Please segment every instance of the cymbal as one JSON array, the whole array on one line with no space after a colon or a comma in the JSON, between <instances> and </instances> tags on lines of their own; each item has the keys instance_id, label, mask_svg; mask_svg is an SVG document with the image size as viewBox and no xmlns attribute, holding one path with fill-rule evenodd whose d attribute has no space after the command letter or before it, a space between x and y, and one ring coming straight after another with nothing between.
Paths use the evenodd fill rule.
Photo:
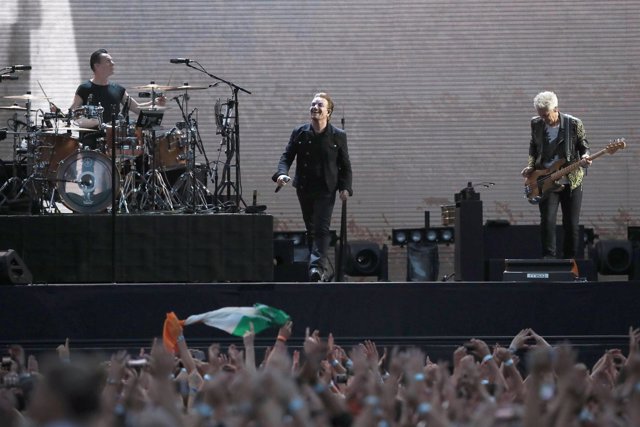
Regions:
<instances>
[{"instance_id":1,"label":"cymbal","mask_svg":"<svg viewBox=\"0 0 640 427\"><path fill-rule=\"evenodd\" d=\"M72 126L62 126L60 127L54 128L50 128L42 129L43 132L50 133L65 133L69 131L88 132L97 132L98 130L99 129L85 128L78 127Z\"/></svg>"},{"instance_id":2,"label":"cymbal","mask_svg":"<svg viewBox=\"0 0 640 427\"><path fill-rule=\"evenodd\" d=\"M0 106L0 110L22 110L26 111L26 108L24 107L19 106L15 104L11 106Z\"/></svg>"},{"instance_id":3,"label":"cymbal","mask_svg":"<svg viewBox=\"0 0 640 427\"><path fill-rule=\"evenodd\" d=\"M4 98L8 99L23 100L47 100L50 98L37 96L30 94L25 94L23 95L4 96Z\"/></svg>"},{"instance_id":4,"label":"cymbal","mask_svg":"<svg viewBox=\"0 0 640 427\"><path fill-rule=\"evenodd\" d=\"M169 86L159 85L154 83L150 83L150 84L139 86L134 86L133 89L147 89L152 90L150 89L162 91L171 89L174 86Z\"/></svg>"},{"instance_id":5,"label":"cymbal","mask_svg":"<svg viewBox=\"0 0 640 427\"><path fill-rule=\"evenodd\" d=\"M174 91L193 90L200 90L207 89L209 88L208 84L207 86L197 86L185 85L181 85L183 86L168 88L170 89L165 89L165 91Z\"/></svg>"}]
</instances>

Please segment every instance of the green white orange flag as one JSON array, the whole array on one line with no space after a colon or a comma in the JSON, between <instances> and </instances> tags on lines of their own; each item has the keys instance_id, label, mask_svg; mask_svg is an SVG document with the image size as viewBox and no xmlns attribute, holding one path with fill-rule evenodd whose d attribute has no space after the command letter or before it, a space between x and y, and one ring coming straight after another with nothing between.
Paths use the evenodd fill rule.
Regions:
<instances>
[{"instance_id":1,"label":"green white orange flag","mask_svg":"<svg viewBox=\"0 0 640 427\"><path fill-rule=\"evenodd\" d=\"M197 323L203 323L209 326L221 329L233 335L241 337L250 329L250 324L253 323L254 331L256 334L272 326L283 326L291 317L283 311L263 304L258 303L251 307L227 307L205 313L192 315L183 320L179 320L174 312L167 313L164 325L163 334L163 341L166 348L170 351L177 352L177 339L181 332L183 327Z\"/></svg>"}]
</instances>

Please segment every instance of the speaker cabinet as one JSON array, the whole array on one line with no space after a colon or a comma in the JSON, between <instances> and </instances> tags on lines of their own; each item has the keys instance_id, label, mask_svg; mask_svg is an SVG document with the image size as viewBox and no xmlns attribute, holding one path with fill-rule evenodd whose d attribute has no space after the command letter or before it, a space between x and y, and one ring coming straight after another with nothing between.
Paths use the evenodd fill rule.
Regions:
<instances>
[{"instance_id":1,"label":"speaker cabinet","mask_svg":"<svg viewBox=\"0 0 640 427\"><path fill-rule=\"evenodd\" d=\"M480 200L461 200L456 203L455 218L455 238L454 259L455 281L480 281L484 280L484 253L483 249L484 237L482 203Z\"/></svg>"}]
</instances>

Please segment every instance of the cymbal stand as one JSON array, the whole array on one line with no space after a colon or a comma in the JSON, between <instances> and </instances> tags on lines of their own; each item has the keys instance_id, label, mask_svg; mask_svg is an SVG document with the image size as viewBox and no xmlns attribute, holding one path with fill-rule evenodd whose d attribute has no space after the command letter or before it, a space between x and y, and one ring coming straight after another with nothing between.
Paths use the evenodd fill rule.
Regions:
<instances>
[{"instance_id":1,"label":"cymbal stand","mask_svg":"<svg viewBox=\"0 0 640 427\"><path fill-rule=\"evenodd\" d=\"M186 210L192 213L209 209L207 201L207 195L209 193L205 185L196 177L195 170L195 166L196 146L200 152L204 154L204 150L202 146L202 140L198 141L197 124L197 120L192 119L193 114L198 110L193 111L187 115L189 95L186 88L185 93L174 98L180 109L185 125L185 129L187 133L187 138L186 171L182 173L172 188L172 192L182 203ZM185 100L180 104L181 96Z\"/></svg>"},{"instance_id":2,"label":"cymbal stand","mask_svg":"<svg viewBox=\"0 0 640 427\"><path fill-rule=\"evenodd\" d=\"M145 190L141 202L141 209L154 211L159 210L167 210L171 211L175 210L175 201L157 164L157 160L154 151L157 143L156 136L156 130L152 128L148 130L152 136L145 135L145 146L148 151L152 164L151 169L144 174L143 178Z\"/></svg>"},{"instance_id":3,"label":"cymbal stand","mask_svg":"<svg viewBox=\"0 0 640 427\"><path fill-rule=\"evenodd\" d=\"M7 202L14 201L18 197L12 193L16 192L18 188L22 184L22 180L18 177L16 164L17 158L17 150L20 133L18 130L18 126L17 111L13 118L14 125L13 136L13 150L12 157L13 161L12 170L12 175L0 188L0 207ZM8 131L7 134L11 134Z\"/></svg>"},{"instance_id":4,"label":"cymbal stand","mask_svg":"<svg viewBox=\"0 0 640 427\"><path fill-rule=\"evenodd\" d=\"M224 209L229 212L236 212L240 210L242 203L246 208L246 204L242 198L242 191L240 167L239 133L239 111L238 107L239 103L238 95L239 91L251 94L251 92L231 82L216 76L206 71L201 64L194 60L190 60L184 63L188 67L205 74L215 80L228 85L232 90L232 98L233 104L229 106L233 109L234 125L233 132L230 132L226 141L227 147L226 153L227 157L222 175L223 181L221 185L215 188L216 201L224 198L229 205ZM235 169L235 181L232 180L232 176L231 169ZM235 164L231 163L235 157Z\"/></svg>"}]
</instances>

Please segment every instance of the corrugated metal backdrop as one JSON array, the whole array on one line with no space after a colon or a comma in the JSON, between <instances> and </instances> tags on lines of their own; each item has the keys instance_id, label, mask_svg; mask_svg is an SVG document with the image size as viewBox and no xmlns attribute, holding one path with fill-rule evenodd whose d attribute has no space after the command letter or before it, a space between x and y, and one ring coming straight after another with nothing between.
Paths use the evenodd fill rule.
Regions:
<instances>
[{"instance_id":1,"label":"corrugated metal backdrop","mask_svg":"<svg viewBox=\"0 0 640 427\"><path fill-rule=\"evenodd\" d=\"M88 64L89 54L98 47L107 47L118 65L112 79L130 88L153 80L160 84L212 84L212 80L182 65L169 64L171 57L185 57L197 60L209 71L254 92L240 95L242 184L246 201L256 188L259 202L266 203L280 228L296 229L302 226L294 192L289 189L274 195L271 174L293 126L305 121L311 95L322 89L332 94L337 105L333 120L338 124L344 116L354 171L354 192L349 211L351 237L385 240L393 227L421 225L425 208L431 210L433 221L437 223L441 205L453 202L453 194L469 182L494 182L492 189L482 189L485 219L507 219L516 224L537 223L537 209L524 201L520 172L526 161L533 96L542 89L557 91L561 110L582 118L594 151L615 137L627 137L629 149L594 163L586 180L582 224L595 227L600 234L623 237L627 225L639 223L640 198L633 172L640 157L637 143L640 102L640 1L575 1L397 0L305 1L301 0L153 1L110 0L104 2L8 0L0 18L0 64L31 63L34 71L21 74L21 81L0 83L0 95L14 95L29 90L39 94L38 79L57 104L68 107L78 82L91 76ZM210 161L217 159L219 144L212 113L215 100L231 94L223 87L193 93L191 106L198 107L200 127ZM0 147L1 158L10 157L10 146L5 140ZM179 120L176 107L167 113L166 124ZM10 116L1 112L2 123Z\"/></svg>"}]
</instances>

